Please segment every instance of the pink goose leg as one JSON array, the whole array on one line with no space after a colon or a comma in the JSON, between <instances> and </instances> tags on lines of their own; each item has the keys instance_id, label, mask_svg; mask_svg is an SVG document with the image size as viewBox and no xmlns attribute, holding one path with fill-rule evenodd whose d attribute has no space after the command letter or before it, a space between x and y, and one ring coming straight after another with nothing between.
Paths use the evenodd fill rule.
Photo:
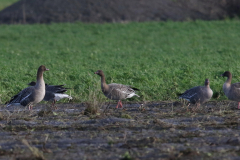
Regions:
<instances>
[{"instance_id":1,"label":"pink goose leg","mask_svg":"<svg viewBox=\"0 0 240 160\"><path fill-rule=\"evenodd\" d=\"M33 106L29 105L29 110L32 110Z\"/></svg>"},{"instance_id":2,"label":"pink goose leg","mask_svg":"<svg viewBox=\"0 0 240 160\"><path fill-rule=\"evenodd\" d=\"M119 103L120 105L120 100L119 100L117 105L116 108L118 108Z\"/></svg>"},{"instance_id":3,"label":"pink goose leg","mask_svg":"<svg viewBox=\"0 0 240 160\"><path fill-rule=\"evenodd\" d=\"M52 108L57 109L57 107L55 105L56 101L55 98L52 104Z\"/></svg>"},{"instance_id":4,"label":"pink goose leg","mask_svg":"<svg viewBox=\"0 0 240 160\"><path fill-rule=\"evenodd\" d=\"M119 104L119 108L123 108L123 106L121 100L119 100L117 105L116 107L117 109Z\"/></svg>"},{"instance_id":5,"label":"pink goose leg","mask_svg":"<svg viewBox=\"0 0 240 160\"><path fill-rule=\"evenodd\" d=\"M238 109L240 109L240 102L238 102Z\"/></svg>"},{"instance_id":6,"label":"pink goose leg","mask_svg":"<svg viewBox=\"0 0 240 160\"><path fill-rule=\"evenodd\" d=\"M123 108L122 102L120 100L120 108Z\"/></svg>"}]
</instances>

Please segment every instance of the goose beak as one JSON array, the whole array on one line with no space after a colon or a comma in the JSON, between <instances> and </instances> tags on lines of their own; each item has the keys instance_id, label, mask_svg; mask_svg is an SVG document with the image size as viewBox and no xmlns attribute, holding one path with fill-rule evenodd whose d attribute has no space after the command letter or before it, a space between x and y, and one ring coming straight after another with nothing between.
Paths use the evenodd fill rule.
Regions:
<instances>
[{"instance_id":1,"label":"goose beak","mask_svg":"<svg viewBox=\"0 0 240 160\"><path fill-rule=\"evenodd\" d=\"M47 69L46 67L46 71L49 71L48 67Z\"/></svg>"}]
</instances>

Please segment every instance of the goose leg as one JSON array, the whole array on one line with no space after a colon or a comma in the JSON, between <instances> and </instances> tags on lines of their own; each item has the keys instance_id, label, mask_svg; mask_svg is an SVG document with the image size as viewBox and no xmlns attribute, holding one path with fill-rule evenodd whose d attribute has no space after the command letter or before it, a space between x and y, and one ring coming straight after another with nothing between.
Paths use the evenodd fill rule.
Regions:
<instances>
[{"instance_id":1,"label":"goose leg","mask_svg":"<svg viewBox=\"0 0 240 160\"><path fill-rule=\"evenodd\" d=\"M56 100L54 99L52 104L52 108L57 109L56 105L55 107Z\"/></svg>"},{"instance_id":2,"label":"goose leg","mask_svg":"<svg viewBox=\"0 0 240 160\"><path fill-rule=\"evenodd\" d=\"M238 102L238 109L240 109L240 102Z\"/></svg>"},{"instance_id":3,"label":"goose leg","mask_svg":"<svg viewBox=\"0 0 240 160\"><path fill-rule=\"evenodd\" d=\"M193 107L193 110L195 113L198 109L199 111L199 108L200 104L198 102L197 105L195 109Z\"/></svg>"},{"instance_id":4,"label":"goose leg","mask_svg":"<svg viewBox=\"0 0 240 160\"><path fill-rule=\"evenodd\" d=\"M117 109L120 101L121 100L119 100L117 105L116 107Z\"/></svg>"},{"instance_id":5,"label":"goose leg","mask_svg":"<svg viewBox=\"0 0 240 160\"><path fill-rule=\"evenodd\" d=\"M28 109L29 107L29 110L32 110L33 106L29 105Z\"/></svg>"},{"instance_id":6,"label":"goose leg","mask_svg":"<svg viewBox=\"0 0 240 160\"><path fill-rule=\"evenodd\" d=\"M189 111L190 102L187 106L187 111Z\"/></svg>"},{"instance_id":7,"label":"goose leg","mask_svg":"<svg viewBox=\"0 0 240 160\"><path fill-rule=\"evenodd\" d=\"M123 108L122 102L120 100L120 108Z\"/></svg>"}]
</instances>

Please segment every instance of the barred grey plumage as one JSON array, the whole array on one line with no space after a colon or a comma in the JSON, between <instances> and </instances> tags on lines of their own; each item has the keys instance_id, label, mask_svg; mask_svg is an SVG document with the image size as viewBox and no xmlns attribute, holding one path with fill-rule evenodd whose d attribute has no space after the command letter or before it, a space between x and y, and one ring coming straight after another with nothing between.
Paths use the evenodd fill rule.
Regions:
<instances>
[{"instance_id":1,"label":"barred grey plumage","mask_svg":"<svg viewBox=\"0 0 240 160\"><path fill-rule=\"evenodd\" d=\"M103 92L105 96L109 98L110 99L115 100L119 100L133 97L134 96L140 97L135 93L136 88L135 90L129 86L121 84L111 83L113 84L108 84L109 88L109 90L104 92Z\"/></svg>"},{"instance_id":2,"label":"barred grey plumage","mask_svg":"<svg viewBox=\"0 0 240 160\"><path fill-rule=\"evenodd\" d=\"M119 104L121 109L123 107L122 104L121 100L123 99L130 98L134 96L140 97L135 93L135 90L139 90L139 89L129 86L121 84L111 83L113 84L106 84L105 78L104 74L102 70L98 70L98 71L94 73L97 74L100 76L101 76L101 85L102 91L106 97L112 100L118 100L118 103L116 108L118 108L118 106Z\"/></svg>"}]
</instances>

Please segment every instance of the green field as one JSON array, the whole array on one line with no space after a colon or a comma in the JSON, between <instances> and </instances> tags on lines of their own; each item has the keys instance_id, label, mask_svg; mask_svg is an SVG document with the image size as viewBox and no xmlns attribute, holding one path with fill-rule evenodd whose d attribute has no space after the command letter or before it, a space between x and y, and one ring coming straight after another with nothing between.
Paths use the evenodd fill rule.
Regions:
<instances>
[{"instance_id":1,"label":"green field","mask_svg":"<svg viewBox=\"0 0 240 160\"><path fill-rule=\"evenodd\" d=\"M27 86L26 84L36 79L36 72L38 67L43 64L51 70L44 73L45 82L49 84L66 84L67 87L74 88L69 92L74 98L74 102L80 102L91 101L95 96L102 101L106 100L100 89L100 77L94 74L96 70L101 69L105 72L107 83L118 83L131 85L140 89L140 98L132 98L131 101L151 101L174 100L178 99L176 94L182 92L191 87L204 84L205 78L209 78L211 87L214 93L220 93L220 99L226 99L221 90L225 79L218 75L229 69L233 74L233 82L240 82L240 67L239 63L240 55L240 33L239 31L240 21L234 20L227 20L223 21L216 21L163 22L128 23L120 24L93 24L73 23L43 25L38 24L34 25L0 25L0 97L2 104L19 91Z\"/></svg>"},{"instance_id":2,"label":"green field","mask_svg":"<svg viewBox=\"0 0 240 160\"><path fill-rule=\"evenodd\" d=\"M19 0L0 0L0 10L1 10L9 6L13 3L17 2Z\"/></svg>"}]
</instances>

